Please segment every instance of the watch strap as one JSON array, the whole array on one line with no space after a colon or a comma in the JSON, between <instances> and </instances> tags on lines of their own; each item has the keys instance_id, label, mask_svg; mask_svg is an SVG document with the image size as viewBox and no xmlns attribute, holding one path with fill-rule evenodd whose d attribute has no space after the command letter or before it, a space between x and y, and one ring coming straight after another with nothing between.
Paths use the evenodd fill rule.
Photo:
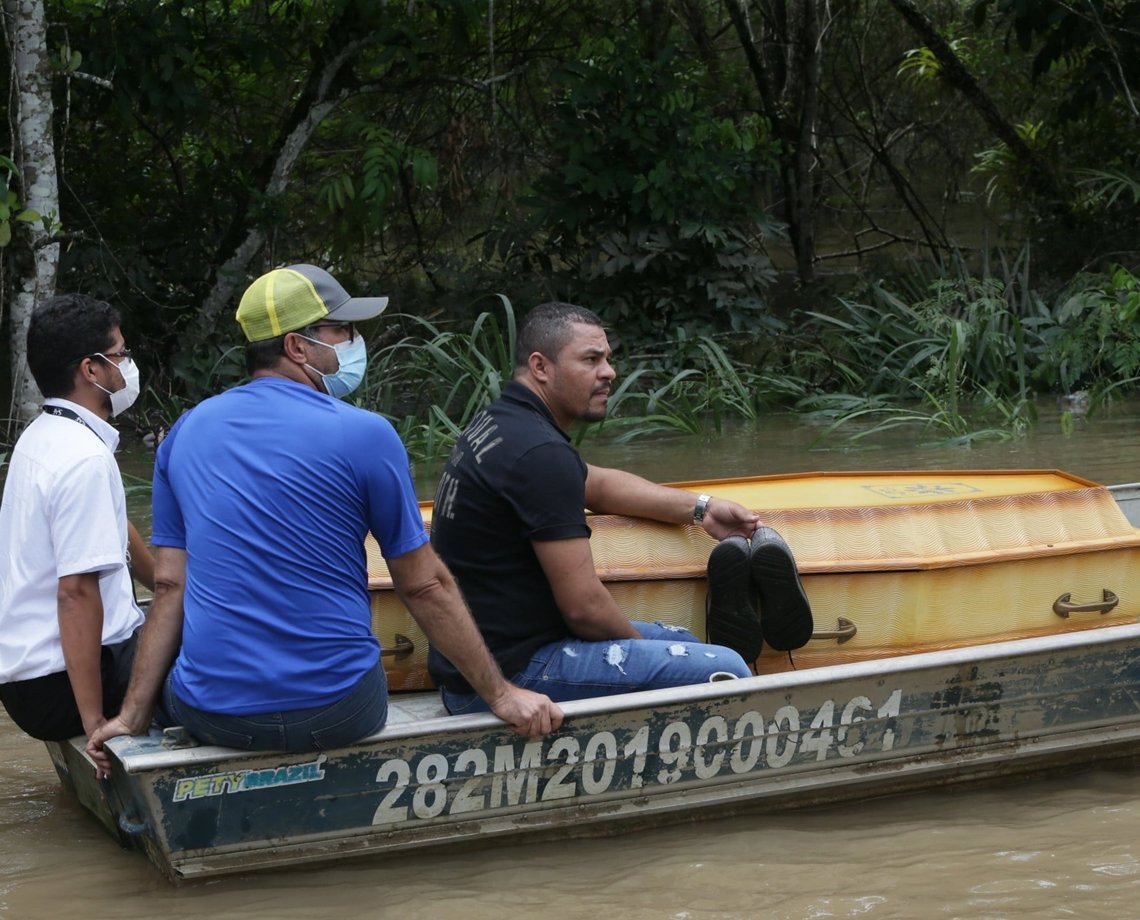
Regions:
<instances>
[{"instance_id":1,"label":"watch strap","mask_svg":"<svg viewBox=\"0 0 1140 920\"><path fill-rule=\"evenodd\" d=\"M707 494L700 494L697 499L693 513L693 523L698 524L702 523L707 511L708 504L711 500L711 496Z\"/></svg>"}]
</instances>

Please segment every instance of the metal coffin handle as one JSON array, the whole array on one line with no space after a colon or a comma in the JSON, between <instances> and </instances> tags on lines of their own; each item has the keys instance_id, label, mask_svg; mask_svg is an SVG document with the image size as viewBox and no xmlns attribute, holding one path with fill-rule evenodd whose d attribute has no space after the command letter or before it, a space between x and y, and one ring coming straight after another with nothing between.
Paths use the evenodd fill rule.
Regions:
<instances>
[{"instance_id":1,"label":"metal coffin handle","mask_svg":"<svg viewBox=\"0 0 1140 920\"><path fill-rule=\"evenodd\" d=\"M1072 593L1066 593L1057 598L1053 605L1053 610L1060 618L1068 618L1071 613L1096 613L1105 614L1114 609L1119 603L1119 598L1110 590L1106 588L1103 590L1103 597L1101 601L1084 604L1076 604L1071 601Z\"/></svg>"},{"instance_id":2,"label":"metal coffin handle","mask_svg":"<svg viewBox=\"0 0 1140 920\"><path fill-rule=\"evenodd\" d=\"M384 649L380 652L381 657L391 657L398 661L408 657L415 651L415 646L413 641L404 635L396 634L394 638L395 642L393 647Z\"/></svg>"},{"instance_id":3,"label":"metal coffin handle","mask_svg":"<svg viewBox=\"0 0 1140 920\"><path fill-rule=\"evenodd\" d=\"M825 639L833 639L837 640L838 644L843 644L853 638L857 633L857 628L856 624L845 617L839 617L837 620L837 628L833 630L814 630L811 637L812 640Z\"/></svg>"}]
</instances>

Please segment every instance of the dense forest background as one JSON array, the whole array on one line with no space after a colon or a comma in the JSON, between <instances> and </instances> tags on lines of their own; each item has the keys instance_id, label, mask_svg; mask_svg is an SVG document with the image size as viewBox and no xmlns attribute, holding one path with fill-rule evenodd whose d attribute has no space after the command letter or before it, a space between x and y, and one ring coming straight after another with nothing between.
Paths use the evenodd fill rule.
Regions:
<instances>
[{"instance_id":1,"label":"dense forest background","mask_svg":"<svg viewBox=\"0 0 1140 920\"><path fill-rule=\"evenodd\" d=\"M609 323L627 385L613 405L650 428L692 429L711 413L753 415L774 404L889 424L919 421L965 438L977 431L976 411L989 409L992 430L1031 424L1035 394L1083 394L1096 401L1133 388L1140 371L1140 2L1130 0L301 0L4 0L6 198L0 201L2 323L12 395L6 441L36 404L22 364L22 340L33 305L54 290L82 290L117 304L148 383L138 424L160 427L185 406L242 378L235 304L247 281L272 266L305 260L329 267L352 291L389 294L390 312L370 330L374 368L360 401L397 419L407 440L444 441L508 367L514 316L541 300L568 299L594 307Z\"/></svg>"}]
</instances>

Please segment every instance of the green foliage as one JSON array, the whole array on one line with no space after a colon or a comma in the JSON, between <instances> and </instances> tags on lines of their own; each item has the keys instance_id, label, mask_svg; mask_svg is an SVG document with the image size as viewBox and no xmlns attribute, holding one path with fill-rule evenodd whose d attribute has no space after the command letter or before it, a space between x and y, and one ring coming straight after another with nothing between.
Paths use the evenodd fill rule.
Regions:
<instances>
[{"instance_id":1,"label":"green foliage","mask_svg":"<svg viewBox=\"0 0 1140 920\"><path fill-rule=\"evenodd\" d=\"M1135 137L1140 63L1140 4L1132 0L1091 0L1077 5L1052 0L975 0L971 8L979 41L967 51L967 64L988 78L983 84L1002 114L1007 115L1052 176L1053 195L1035 195L1004 145L991 143L977 155L974 172L987 176L987 198L1005 207L1011 231L1035 238L1037 257L1046 271L1057 273L1056 282L1097 262L1103 252L1120 259L1120 241L1135 239L1140 231L1140 199L1128 194L1140 163ZM983 41L987 34L996 36L1000 44Z\"/></svg>"},{"instance_id":2,"label":"green foliage","mask_svg":"<svg viewBox=\"0 0 1140 920\"><path fill-rule=\"evenodd\" d=\"M758 421L764 412L803 396L806 386L805 381L781 372L758 372L752 363L731 355L719 342L709 336L688 337L682 330L676 333L669 351L651 358L644 356L630 374L621 378L621 386L611 396L607 418L596 430L619 431L618 442L667 433L710 437L720 433L728 420Z\"/></svg>"},{"instance_id":3,"label":"green foliage","mask_svg":"<svg viewBox=\"0 0 1140 920\"><path fill-rule=\"evenodd\" d=\"M800 406L807 421L826 424L815 444L817 448L842 431L848 433L847 442L857 445L867 445L886 436L917 431L929 444L939 446L966 446L979 441L1008 441L1024 435L1034 420L1030 406L1012 404L1007 400L993 400L981 403L965 415L955 405L944 402L936 393L923 391L919 401L900 405L883 396L862 397L849 394L827 394L807 398Z\"/></svg>"},{"instance_id":4,"label":"green foliage","mask_svg":"<svg viewBox=\"0 0 1140 920\"><path fill-rule=\"evenodd\" d=\"M897 75L913 84L923 86L936 85L943 73L942 63L931 49L924 46L919 48L907 50L897 68ZM959 58L966 50L970 40L963 38L949 39L950 48Z\"/></svg>"},{"instance_id":5,"label":"green foliage","mask_svg":"<svg viewBox=\"0 0 1140 920\"><path fill-rule=\"evenodd\" d=\"M355 399L358 405L381 413L392 420L412 455L422 459L436 457L448 450L479 409L500 395L502 383L513 374L516 323L513 305L504 295L495 295L503 312L501 317L489 311L480 312L467 333L446 328L426 319L409 315L398 315L387 319L409 330L396 342L371 350L370 368L364 387Z\"/></svg>"},{"instance_id":6,"label":"green foliage","mask_svg":"<svg viewBox=\"0 0 1140 920\"><path fill-rule=\"evenodd\" d=\"M1076 184L1088 191L1086 207L1097 212L1109 210L1119 203L1126 203L1126 199L1130 196L1132 205L1140 205L1140 179L1117 170L1080 169L1076 171L1080 178Z\"/></svg>"},{"instance_id":7,"label":"green foliage","mask_svg":"<svg viewBox=\"0 0 1140 920\"><path fill-rule=\"evenodd\" d=\"M554 298L584 301L609 319L614 344L627 351L674 350L636 363L620 381L630 414L659 392L655 412L689 428L716 429L702 414L711 404L748 416L734 389L706 373L698 341L715 341L735 363L765 340L779 343L778 377L846 390L870 382L895 398L950 397L932 379L948 372L950 337L960 337L959 402L982 399L985 386L1015 401L1033 388L1117 386L1130 361L1127 346L1062 323L1075 341L1045 339L1058 321L1052 293L1034 294L1016 272L967 280L953 274L916 292L890 279L878 294L843 291L849 308L882 310L879 343L843 305L825 306L821 290L778 288L787 301L774 312L772 251L782 245L775 219L788 188L774 177L794 166L758 112L765 108L722 4L510 4L489 10L484 0L431 0L399 5L345 0L274 0L270 4L183 0L51 0L48 7L57 93L61 212L44 217L51 231L67 220L59 283L121 305L132 341L142 343L153 405L161 416L243 377L228 337L193 321L220 265L249 241L265 240L245 271L301 259L333 266L346 277L373 278L403 311L430 316L438 334L467 326L473 290L504 290L519 304ZM962 95L948 90L939 65L887 3L837 5L818 41L820 91L810 128L818 276L891 274L900 245L923 239L932 252L962 237L980 259L994 239L1034 239L1035 283L1050 293L1081 269L1117 261L1133 272L1140 219L1135 131L1137 3L990 0L974 4L987 27L969 32L970 3L926 4L924 9L1006 120L1017 123L1059 181L1065 202L1032 202L1012 160ZM756 42L775 105L802 97L804 75L779 39L792 32L766 20ZM329 110L282 186L274 173L318 86L328 88ZM803 302L853 327L799 329L776 319ZM438 397L457 418L478 388L472 383ZM422 381L407 380L390 393L396 408L417 404ZM8 195L0 204L0 238L23 216ZM323 66L342 52L355 56L334 78ZM447 439L447 426L424 409L420 419ZM408 334L430 341L434 334L403 318ZM1103 304L1082 311L1091 328L1106 309ZM866 355L850 345L867 332ZM720 391L706 404L700 386Z\"/></svg>"},{"instance_id":8,"label":"green foliage","mask_svg":"<svg viewBox=\"0 0 1140 920\"><path fill-rule=\"evenodd\" d=\"M161 372L147 376L156 382L144 390L139 408L134 414L137 423L141 428L153 432L169 428L180 415L198 402L245 380L244 344L235 344L236 331L214 328L195 342L195 347L180 349Z\"/></svg>"},{"instance_id":9,"label":"green foliage","mask_svg":"<svg viewBox=\"0 0 1140 920\"><path fill-rule=\"evenodd\" d=\"M10 188L12 182L19 177L19 170L10 158L0 155L0 170L5 171L5 184L4 191L0 193L0 248L5 247L11 242L14 222L23 222L32 223L42 220L41 215L33 209L22 207L16 192Z\"/></svg>"},{"instance_id":10,"label":"green foliage","mask_svg":"<svg viewBox=\"0 0 1140 920\"><path fill-rule=\"evenodd\" d=\"M1063 394L1086 390L1097 393L1140 376L1140 329L1137 324L1137 316L1140 311L1140 279L1118 264L1106 275L1083 274L1074 280L1060 296L1050 324L1041 330L1043 344L1034 377L1048 387L1058 387Z\"/></svg>"},{"instance_id":11,"label":"green foliage","mask_svg":"<svg viewBox=\"0 0 1140 920\"><path fill-rule=\"evenodd\" d=\"M403 329L397 340L371 349L369 374L355 402L390 418L414 459L428 462L446 453L480 408L500 396L503 383L513 375L516 334L515 311L508 297L495 294L499 310L481 312L468 328L448 328L416 316L398 315L387 319ZM574 436L580 441L589 434L616 433L618 442L663 433L709 436L720 431L726 419L759 419L764 409L803 396L803 382L773 373L757 373L749 363L730 356L723 346L709 336L690 339L678 331L667 353L642 357L628 373L621 373L610 397L606 421L579 427Z\"/></svg>"},{"instance_id":12,"label":"green foliage","mask_svg":"<svg viewBox=\"0 0 1140 920\"><path fill-rule=\"evenodd\" d=\"M972 173L987 177L985 192L987 203L992 203L995 196L999 191L1003 192L1008 200L1017 201L1024 191L1020 178L1016 170L1016 159L1005 142L999 142L994 146L975 153L975 165L971 168ZM1018 136L1032 148L1039 148L1043 146L1041 135L1042 126L1040 122L1023 122L1014 126Z\"/></svg>"},{"instance_id":13,"label":"green foliage","mask_svg":"<svg viewBox=\"0 0 1140 920\"><path fill-rule=\"evenodd\" d=\"M1092 404L1140 381L1140 279L1119 264L1106 274L1083 274L1049 304L1029 286L1027 247L1013 261L1001 261L1001 276L986 274L979 278L964 272L944 273L930 280L913 304L878 284L870 286L867 300L839 299L836 314L808 313L804 333L813 336L828 359L815 364L832 368L830 392L810 394L797 407L830 424L827 436L841 427L856 427L856 440L879 435L896 428L917 426L955 440L1021 433L1033 421L1032 396L1037 393L1078 394L1088 390Z\"/></svg>"},{"instance_id":14,"label":"green foliage","mask_svg":"<svg viewBox=\"0 0 1140 920\"><path fill-rule=\"evenodd\" d=\"M975 25L979 27L985 23L992 7L996 26L1005 28L1007 41L1013 37L1022 51L1033 52L1032 74L1036 80L1056 68L1065 68L1071 75L1058 113L1065 119L1080 119L1099 106L1109 103L1140 83L1140 4L1118 0L1085 0L1080 5L1046 0L975 0L972 9Z\"/></svg>"},{"instance_id":15,"label":"green foliage","mask_svg":"<svg viewBox=\"0 0 1140 920\"><path fill-rule=\"evenodd\" d=\"M309 168L325 178L317 186L317 197L332 220L333 242L345 248L376 236L391 220L391 204L401 181L407 182L412 190L430 191L438 184L438 163L433 153L400 141L388 127L350 117L340 127L339 133L346 143L357 132L358 140L350 161L346 144L339 144L336 149L312 158Z\"/></svg>"},{"instance_id":16,"label":"green foliage","mask_svg":"<svg viewBox=\"0 0 1140 920\"><path fill-rule=\"evenodd\" d=\"M550 146L560 154L560 164L537 179L529 202L537 211L530 245L544 254L537 260L567 296L587 301L630 338L655 338L663 327L693 330L742 329L765 319L764 293L775 275L758 242L779 230L760 205L754 189L771 170L774 153L765 124L754 117L719 118L702 86L700 68L680 63L672 48L656 57L645 54L634 38L584 40L579 61L565 64L552 77L557 91L550 115ZM503 236L488 241L506 252Z\"/></svg>"}]
</instances>

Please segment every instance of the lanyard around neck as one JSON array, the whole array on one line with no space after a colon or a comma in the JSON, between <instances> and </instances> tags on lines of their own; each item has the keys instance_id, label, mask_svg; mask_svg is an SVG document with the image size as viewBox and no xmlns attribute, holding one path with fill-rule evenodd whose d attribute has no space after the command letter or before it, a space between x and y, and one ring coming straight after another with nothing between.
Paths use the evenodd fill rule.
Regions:
<instances>
[{"instance_id":1,"label":"lanyard around neck","mask_svg":"<svg viewBox=\"0 0 1140 920\"><path fill-rule=\"evenodd\" d=\"M42 407L42 413L70 419L80 424L103 442L103 438L77 413L73 410L67 407L55 405L46 405Z\"/></svg>"}]
</instances>

